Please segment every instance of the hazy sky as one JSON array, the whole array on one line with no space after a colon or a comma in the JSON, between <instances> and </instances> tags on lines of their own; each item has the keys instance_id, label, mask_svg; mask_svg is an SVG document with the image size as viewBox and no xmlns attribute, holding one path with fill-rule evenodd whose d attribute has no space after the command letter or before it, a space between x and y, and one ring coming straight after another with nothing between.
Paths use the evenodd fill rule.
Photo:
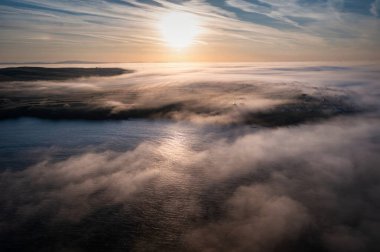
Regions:
<instances>
[{"instance_id":1,"label":"hazy sky","mask_svg":"<svg viewBox=\"0 0 380 252\"><path fill-rule=\"evenodd\" d=\"M184 61L262 61L325 60L380 60L380 0L217 0L93 0L89 1L71 0L0 0L0 62L25 61L48 61L79 60L117 62L127 62L138 61L147 62L179 60ZM163 39L159 27L161 20L175 11L192 13L200 26L198 35L190 46L179 50L170 47Z\"/></svg>"}]
</instances>

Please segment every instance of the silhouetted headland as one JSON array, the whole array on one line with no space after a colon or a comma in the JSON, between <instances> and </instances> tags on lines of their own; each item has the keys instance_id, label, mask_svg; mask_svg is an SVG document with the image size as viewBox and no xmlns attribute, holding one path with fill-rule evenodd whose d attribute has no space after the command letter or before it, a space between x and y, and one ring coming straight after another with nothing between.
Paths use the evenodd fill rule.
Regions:
<instances>
[{"instance_id":1,"label":"silhouetted headland","mask_svg":"<svg viewBox=\"0 0 380 252\"><path fill-rule=\"evenodd\" d=\"M120 68L70 68L57 68L35 67L10 67L0 69L0 82L9 81L19 81L56 80L65 80L77 78L90 77L106 77L119 75L127 73L131 73L134 71Z\"/></svg>"}]
</instances>

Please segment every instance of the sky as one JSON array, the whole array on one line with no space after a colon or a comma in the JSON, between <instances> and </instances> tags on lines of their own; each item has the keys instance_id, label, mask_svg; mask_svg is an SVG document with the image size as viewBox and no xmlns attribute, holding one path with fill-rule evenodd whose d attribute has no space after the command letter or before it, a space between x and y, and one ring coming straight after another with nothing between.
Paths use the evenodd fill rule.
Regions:
<instances>
[{"instance_id":1,"label":"sky","mask_svg":"<svg viewBox=\"0 0 380 252\"><path fill-rule=\"evenodd\" d=\"M217 0L93 0L89 1L71 0L0 0L0 62L28 62L33 61L50 62L70 60L112 62L222 61L355 61L380 60L380 0ZM199 30L191 45L185 48L177 49L170 47L163 37L159 25L166 16L174 12L189 13L197 19Z\"/></svg>"}]
</instances>

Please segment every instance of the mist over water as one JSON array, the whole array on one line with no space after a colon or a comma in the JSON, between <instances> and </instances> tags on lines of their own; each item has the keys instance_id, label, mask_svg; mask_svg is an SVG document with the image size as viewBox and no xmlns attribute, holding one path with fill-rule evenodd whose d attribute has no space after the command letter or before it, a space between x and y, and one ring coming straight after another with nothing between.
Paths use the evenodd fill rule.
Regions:
<instances>
[{"instance_id":1,"label":"mist over water","mask_svg":"<svg viewBox=\"0 0 380 252\"><path fill-rule=\"evenodd\" d=\"M157 143L183 136L189 144L200 147L210 139L220 136L228 137L222 128L215 125L206 125L202 126L184 123L173 123L169 121L150 121L146 120L100 121L52 121L29 118L21 118L1 121L0 126L2 134L0 148L2 169L21 169L49 158L53 160L63 160L73 155L91 151L97 152L110 150L120 152L127 151L135 148L143 142ZM16 158L20 156L24 158Z\"/></svg>"},{"instance_id":2,"label":"mist over water","mask_svg":"<svg viewBox=\"0 0 380 252\"><path fill-rule=\"evenodd\" d=\"M4 117L0 122L0 243L6 251L273 251L378 251L380 236L380 173L379 66L374 64L293 63L247 63L221 64L111 64L136 71L115 77L78 79L60 82L54 81L10 82L1 84L2 103L0 109Z\"/></svg>"}]
</instances>

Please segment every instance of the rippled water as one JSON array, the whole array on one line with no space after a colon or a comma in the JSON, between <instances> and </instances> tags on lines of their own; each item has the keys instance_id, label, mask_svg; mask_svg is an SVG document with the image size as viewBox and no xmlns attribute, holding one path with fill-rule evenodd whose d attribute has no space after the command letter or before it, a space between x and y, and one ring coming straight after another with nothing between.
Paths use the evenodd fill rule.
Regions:
<instances>
[{"instance_id":1,"label":"rippled water","mask_svg":"<svg viewBox=\"0 0 380 252\"><path fill-rule=\"evenodd\" d=\"M105 151L114 151L118 153L133 151L140 143L162 146L160 150L166 159L155 164L161 169L172 170L160 177L156 183L161 184L159 191L154 184L147 184L127 206L116 203L106 202L102 207L96 206L90 215L78 222L58 222L51 226L44 226L44 216L38 215L27 223L25 229L34 232L25 237L17 230L18 239L26 244L20 244L20 249L35 243L36 248L50 246L57 246L54 241L59 238L60 242L71 244L70 237L78 240L73 243L91 250L110 248L118 250L132 247L145 250L150 246L155 249L174 249L179 246L181 235L192 226L192 218L199 218L194 202L202 195L201 189L208 181L199 176L188 176L192 173L197 173L197 167L193 171L185 170L177 164L179 159L191 159L191 150L198 150L207 149L209 144L221 137L232 140L243 131L250 132L255 130L248 128L243 128L197 125L185 123L176 123L168 121L147 121L143 120L95 122L87 121L52 121L27 118L15 120L0 121L0 161L2 171L11 171L22 170L47 160L51 162L60 162L87 152L101 153ZM17 245L12 243L11 249L18 249ZM151 159L150 155L142 158ZM12 238L6 235L6 239Z\"/></svg>"},{"instance_id":2,"label":"rippled water","mask_svg":"<svg viewBox=\"0 0 380 252\"><path fill-rule=\"evenodd\" d=\"M223 128L215 126L202 126L186 123L177 123L170 121L156 121L140 120L118 121L53 121L28 118L0 121L0 161L2 170L9 169L22 169L45 159L50 158L56 161L65 159L73 155L78 155L85 151L92 151L96 152L108 150L121 152L134 149L137 145L143 142L159 143L173 141L177 144L185 144L190 148L199 148L217 135L223 134Z\"/></svg>"}]
</instances>

